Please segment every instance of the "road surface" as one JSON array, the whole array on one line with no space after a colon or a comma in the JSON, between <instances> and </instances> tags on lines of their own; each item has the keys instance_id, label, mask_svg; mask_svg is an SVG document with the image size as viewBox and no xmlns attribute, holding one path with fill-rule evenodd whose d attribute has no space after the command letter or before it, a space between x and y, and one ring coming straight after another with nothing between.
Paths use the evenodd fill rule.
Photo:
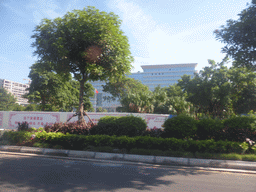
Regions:
<instances>
[{"instance_id":1,"label":"road surface","mask_svg":"<svg viewBox=\"0 0 256 192\"><path fill-rule=\"evenodd\" d=\"M256 174L226 173L228 172L208 171L193 168L169 166L149 165L141 163L132 163L108 161L104 160L87 160L83 161L65 158L61 159L19 155L12 153L6 153L0 152L0 191L27 191L31 192L35 191L42 192L49 191L53 192L62 191L68 192L75 191L103 191L126 192L142 191L175 192L206 192L210 191L215 192L239 192L243 191L248 192L256 192Z\"/></svg>"}]
</instances>

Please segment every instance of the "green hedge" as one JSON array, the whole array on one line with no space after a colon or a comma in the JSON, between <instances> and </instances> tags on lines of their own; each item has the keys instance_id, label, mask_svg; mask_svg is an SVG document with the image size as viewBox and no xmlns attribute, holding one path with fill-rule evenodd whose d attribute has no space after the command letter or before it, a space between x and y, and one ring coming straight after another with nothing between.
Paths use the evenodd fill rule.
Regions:
<instances>
[{"instance_id":1,"label":"green hedge","mask_svg":"<svg viewBox=\"0 0 256 192\"><path fill-rule=\"evenodd\" d=\"M256 117L253 115L249 116L238 116L232 117L228 119L223 120L224 130L223 132L225 133L225 139L232 141L244 141L246 138L250 138L252 140L256 140Z\"/></svg>"},{"instance_id":2,"label":"green hedge","mask_svg":"<svg viewBox=\"0 0 256 192\"><path fill-rule=\"evenodd\" d=\"M16 145L14 144L22 143L24 141L29 141L31 139L32 133L27 131L5 131L2 136L1 139L2 140L7 140L11 143L10 144Z\"/></svg>"},{"instance_id":3,"label":"green hedge","mask_svg":"<svg viewBox=\"0 0 256 192\"><path fill-rule=\"evenodd\" d=\"M139 148L155 150L162 150L183 151L194 152L222 153L229 153L233 152L238 153L243 153L243 148L240 142L223 141L205 140L185 140L173 138L157 138L145 136L130 137L124 136L119 137L115 136L101 135L92 135L90 136L65 134L61 133L47 133L45 131L36 133L37 141L44 142L53 145L60 145L67 149L74 149L78 150L83 149L89 146L108 146L117 148L121 149L124 148L129 151L133 148Z\"/></svg>"},{"instance_id":4,"label":"green hedge","mask_svg":"<svg viewBox=\"0 0 256 192\"><path fill-rule=\"evenodd\" d=\"M195 140L202 140L213 139L216 141L225 140L239 142L243 142L246 138L250 138L252 140L256 141L256 116L234 116L228 119L221 120L217 119L206 118L206 117L199 120L196 120L193 118L182 114L172 118L165 121L164 125L164 129L165 133L161 135L166 138L169 137L173 137L181 139L188 138L192 138Z\"/></svg>"},{"instance_id":5,"label":"green hedge","mask_svg":"<svg viewBox=\"0 0 256 192\"><path fill-rule=\"evenodd\" d=\"M196 134L198 138L197 139L203 140L212 139L216 140L220 140L224 139L225 140L223 133L222 135L222 131L224 128L223 121L218 119L204 118L199 120L198 120L196 125L197 127L197 132Z\"/></svg>"}]
</instances>

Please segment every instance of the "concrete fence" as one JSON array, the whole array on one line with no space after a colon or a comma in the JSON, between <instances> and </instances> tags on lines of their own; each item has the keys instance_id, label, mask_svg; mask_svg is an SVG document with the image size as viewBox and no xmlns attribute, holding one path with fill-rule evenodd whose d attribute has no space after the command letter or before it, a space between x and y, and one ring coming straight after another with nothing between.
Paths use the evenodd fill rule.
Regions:
<instances>
[{"instance_id":1,"label":"concrete fence","mask_svg":"<svg viewBox=\"0 0 256 192\"><path fill-rule=\"evenodd\" d=\"M29 123L30 127L39 128L39 127L43 127L46 125L50 125L57 122L64 122L71 117L74 113L70 112L40 112L20 111L0 111L0 129L17 129L18 123L27 122ZM94 123L97 123L101 117L108 116L125 116L130 115L137 116L141 117L146 120L149 129L158 128L162 128L162 124L163 125L165 120L170 116L166 114L165 115L161 114L126 113L100 113L90 112L88 114ZM73 122L78 120L78 116L72 118L69 122ZM89 121L88 117L84 117L87 123Z\"/></svg>"}]
</instances>

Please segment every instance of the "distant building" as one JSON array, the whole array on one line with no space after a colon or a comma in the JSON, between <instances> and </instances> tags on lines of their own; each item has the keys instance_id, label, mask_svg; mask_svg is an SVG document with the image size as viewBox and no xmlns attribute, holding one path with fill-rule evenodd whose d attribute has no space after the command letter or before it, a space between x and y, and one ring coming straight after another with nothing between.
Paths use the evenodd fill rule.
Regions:
<instances>
[{"instance_id":1,"label":"distant building","mask_svg":"<svg viewBox=\"0 0 256 192\"><path fill-rule=\"evenodd\" d=\"M29 84L25 84L19 83L4 79L0 79L0 88L4 88L5 89L12 94L17 98L17 103L21 105L27 105L29 104L27 99L21 97L25 94L29 92L25 90L27 89L25 88L29 88Z\"/></svg>"},{"instance_id":2,"label":"distant building","mask_svg":"<svg viewBox=\"0 0 256 192\"><path fill-rule=\"evenodd\" d=\"M191 75L191 78L193 78L195 71L195 67L198 65L195 63L191 64L175 64L155 65L145 65L141 66L143 70L143 72L133 73L128 77L130 77L141 81L143 84L148 86L151 91L152 91L159 85L162 87L167 87L174 84L175 82L176 84L180 78L185 74L187 75Z\"/></svg>"},{"instance_id":3,"label":"distant building","mask_svg":"<svg viewBox=\"0 0 256 192\"><path fill-rule=\"evenodd\" d=\"M148 86L151 91L152 91L159 85L162 87L167 87L174 84L174 83L178 83L178 81L184 74L191 75L191 79L192 78L194 77L194 73L198 71L195 70L198 64L196 63L192 63L190 64L176 64L154 65L145 65L141 66L143 70L143 72L132 73L132 74L127 77L133 78L142 82L143 84ZM97 81L93 82L90 82L93 86L99 93L97 94L97 98L91 98L91 101L95 107L96 104L96 108L101 107L105 109L111 109L115 112L116 107L121 106L119 101L112 102L108 102L103 100L104 96L111 96L111 95L102 91L102 85L105 85L105 82L101 81Z\"/></svg>"}]
</instances>

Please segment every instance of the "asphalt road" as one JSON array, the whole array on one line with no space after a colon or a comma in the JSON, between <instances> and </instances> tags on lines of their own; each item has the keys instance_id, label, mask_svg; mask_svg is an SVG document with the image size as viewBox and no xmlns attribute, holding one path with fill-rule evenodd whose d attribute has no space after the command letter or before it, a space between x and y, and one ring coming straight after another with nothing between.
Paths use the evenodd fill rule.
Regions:
<instances>
[{"instance_id":1,"label":"asphalt road","mask_svg":"<svg viewBox=\"0 0 256 192\"><path fill-rule=\"evenodd\" d=\"M104 160L87 160L83 161L75 160L71 160L67 158L60 159L19 155L10 155L14 153L0 153L0 191L27 191L31 192L36 191L42 192L49 191L55 192L56 191L108 191L123 192L146 191L154 191L191 192L189 191L202 192L212 191L217 192L242 192L240 191L252 192L256 192L256 174L226 173L228 172L209 171L201 170L193 168L168 166L148 165L140 163L115 162Z\"/></svg>"}]
</instances>

